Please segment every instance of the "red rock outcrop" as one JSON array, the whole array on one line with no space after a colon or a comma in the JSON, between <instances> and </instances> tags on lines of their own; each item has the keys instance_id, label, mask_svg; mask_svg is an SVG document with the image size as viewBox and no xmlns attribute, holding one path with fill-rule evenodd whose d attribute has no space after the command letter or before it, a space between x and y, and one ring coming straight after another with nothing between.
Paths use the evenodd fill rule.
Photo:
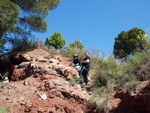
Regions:
<instances>
[{"instance_id":1,"label":"red rock outcrop","mask_svg":"<svg viewBox=\"0 0 150 113\"><path fill-rule=\"evenodd\" d=\"M22 54L24 55L17 54L17 56L14 56L13 59L14 63L16 60L16 63L12 64L8 65L10 66L12 65L12 74L9 79L16 82L4 83L0 83L0 85L5 85L3 89L1 89L0 94L0 103L1 107L9 107L11 110L11 112L18 113L26 113L24 112L33 113L89 113L87 112L92 113L92 109L88 106L88 102L90 97L88 93L80 87L74 87L70 85L69 81L65 80L67 79L71 79L73 75L74 76L78 76L78 74L77 70L72 67L69 67L65 61L59 56L53 58L47 59L45 59L44 55L49 55L46 51L39 49L40 50L36 49L35 50ZM42 100L39 95L43 95L43 94L47 96L46 100ZM24 56L28 56L29 57L24 57ZM32 58L33 59L28 59L28 58Z\"/></svg>"},{"instance_id":2,"label":"red rock outcrop","mask_svg":"<svg viewBox=\"0 0 150 113\"><path fill-rule=\"evenodd\" d=\"M115 105L115 104L118 105L111 108L111 113L150 113L150 100L149 102L150 98L150 83L149 81L145 81L143 82L139 82L139 84L137 88L131 93L129 93L125 90L118 91L114 96L116 98L112 100L111 103Z\"/></svg>"},{"instance_id":3,"label":"red rock outcrop","mask_svg":"<svg viewBox=\"0 0 150 113\"><path fill-rule=\"evenodd\" d=\"M33 58L26 55L21 54L17 53L19 54L15 54L11 55L11 60L12 60L14 64L19 64L26 61L32 61L33 59Z\"/></svg>"},{"instance_id":4,"label":"red rock outcrop","mask_svg":"<svg viewBox=\"0 0 150 113\"><path fill-rule=\"evenodd\" d=\"M33 68L31 63L27 63L29 64L26 64L24 68L15 69L12 74L10 79L13 81L17 81L27 79L25 78L29 77L34 74L34 68Z\"/></svg>"},{"instance_id":5,"label":"red rock outcrop","mask_svg":"<svg viewBox=\"0 0 150 113\"><path fill-rule=\"evenodd\" d=\"M72 76L78 76L79 74L75 68L67 66L65 60L64 62L62 56L55 55L57 56L55 57L54 55L53 58L47 59L46 59L44 55L49 55L49 53L41 49L35 49L35 50L27 52L28 53L20 54L13 54L10 58L12 62L12 63L1 61L5 63L1 63L0 65L1 69L0 70L1 73L9 72L9 80L11 81L15 81L22 80L32 75L35 77L39 76L37 75L48 74L48 73L51 74L56 75L60 74L65 77L69 80L72 79ZM62 63L65 62L65 64Z\"/></svg>"}]
</instances>

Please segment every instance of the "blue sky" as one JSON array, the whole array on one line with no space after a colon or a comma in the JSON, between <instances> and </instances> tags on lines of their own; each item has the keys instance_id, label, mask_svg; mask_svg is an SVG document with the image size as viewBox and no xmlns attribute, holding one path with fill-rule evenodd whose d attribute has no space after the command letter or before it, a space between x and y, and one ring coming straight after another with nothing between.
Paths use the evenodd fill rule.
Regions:
<instances>
[{"instance_id":1,"label":"blue sky","mask_svg":"<svg viewBox=\"0 0 150 113\"><path fill-rule=\"evenodd\" d=\"M48 31L45 33L36 33L35 35L40 39L44 41L46 37L49 37L54 34L55 30L57 32L61 32L62 36L67 40L67 42L66 46L70 44L72 42L76 40L81 41L81 42L84 46L85 47L97 49L101 50L103 52L113 52L114 39L120 32L124 30L126 31L133 28L133 27L137 27L144 30L146 33L146 31L150 26L150 0L60 0L60 4L59 5L56 9L49 12L49 16L45 18L48 25Z\"/></svg>"}]
</instances>

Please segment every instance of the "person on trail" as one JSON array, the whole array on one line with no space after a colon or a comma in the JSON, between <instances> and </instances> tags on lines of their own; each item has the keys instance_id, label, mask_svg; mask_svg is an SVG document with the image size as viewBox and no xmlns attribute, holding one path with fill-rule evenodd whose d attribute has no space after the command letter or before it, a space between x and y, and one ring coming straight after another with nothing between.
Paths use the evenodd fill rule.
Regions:
<instances>
[{"instance_id":1,"label":"person on trail","mask_svg":"<svg viewBox=\"0 0 150 113\"><path fill-rule=\"evenodd\" d=\"M80 72L81 77L83 77L83 79L86 86L88 82L88 72L90 68L90 59L89 54L87 51L85 54L85 58L84 58L82 62L81 60L82 66L82 68Z\"/></svg>"},{"instance_id":2,"label":"person on trail","mask_svg":"<svg viewBox=\"0 0 150 113\"><path fill-rule=\"evenodd\" d=\"M74 55L74 59L72 63L70 64L75 67L76 70L77 68L78 72L81 70L81 63L79 59L78 60L78 55L76 54Z\"/></svg>"}]
</instances>

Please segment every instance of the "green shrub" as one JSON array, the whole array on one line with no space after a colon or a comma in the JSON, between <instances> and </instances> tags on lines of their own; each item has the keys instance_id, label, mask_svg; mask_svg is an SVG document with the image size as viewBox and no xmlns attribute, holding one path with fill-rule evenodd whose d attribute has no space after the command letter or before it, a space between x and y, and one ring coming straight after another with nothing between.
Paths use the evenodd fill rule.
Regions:
<instances>
[{"instance_id":1,"label":"green shrub","mask_svg":"<svg viewBox=\"0 0 150 113\"><path fill-rule=\"evenodd\" d=\"M103 60L99 61L99 66L100 67L96 68L96 72L93 78L93 86L96 87L100 87L104 86L106 87L109 81L117 78L118 74L118 65L116 61L114 60L112 56L110 56L108 60Z\"/></svg>"},{"instance_id":2,"label":"green shrub","mask_svg":"<svg viewBox=\"0 0 150 113\"><path fill-rule=\"evenodd\" d=\"M143 52L137 53L133 56L128 58L127 61L127 66L129 67L128 72L130 76L131 74L133 78L134 77L136 79L141 81L150 80L150 51L147 51Z\"/></svg>"},{"instance_id":3,"label":"green shrub","mask_svg":"<svg viewBox=\"0 0 150 113\"><path fill-rule=\"evenodd\" d=\"M29 49L33 49L36 48L41 45L42 41L41 43L38 39L33 38L32 40L28 40L27 38L24 38L20 39L15 39L12 43L12 51L18 51L16 52L25 51Z\"/></svg>"},{"instance_id":4,"label":"green shrub","mask_svg":"<svg viewBox=\"0 0 150 113\"><path fill-rule=\"evenodd\" d=\"M136 52L132 57L128 57L127 62L129 64L135 66L135 65L148 63L150 60L150 51L144 51L146 52L142 51L144 52Z\"/></svg>"},{"instance_id":5,"label":"green shrub","mask_svg":"<svg viewBox=\"0 0 150 113\"><path fill-rule=\"evenodd\" d=\"M66 49L73 48L83 49L83 46L81 42L76 40L77 41L75 41L69 45L70 46L65 47Z\"/></svg>"}]
</instances>

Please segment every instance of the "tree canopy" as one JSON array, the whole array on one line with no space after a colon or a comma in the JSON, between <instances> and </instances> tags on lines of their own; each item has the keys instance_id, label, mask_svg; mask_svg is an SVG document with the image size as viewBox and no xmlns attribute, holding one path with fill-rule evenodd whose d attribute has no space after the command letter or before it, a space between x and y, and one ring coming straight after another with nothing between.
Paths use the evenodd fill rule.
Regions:
<instances>
[{"instance_id":1,"label":"tree canopy","mask_svg":"<svg viewBox=\"0 0 150 113\"><path fill-rule=\"evenodd\" d=\"M118 37L115 38L114 50L113 51L115 58L125 58L130 54L134 54L134 52L139 51L145 50L145 49L149 48L149 42L147 41L147 37L145 33L142 29L139 29L135 27L136 28L133 28L126 32L127 31L122 31L119 35L118 33Z\"/></svg>"},{"instance_id":2,"label":"tree canopy","mask_svg":"<svg viewBox=\"0 0 150 113\"><path fill-rule=\"evenodd\" d=\"M55 32L54 35L52 35L49 39L47 36L45 43L48 47L52 46L56 49L60 49L63 48L66 43L66 39L63 38L60 32Z\"/></svg>"},{"instance_id":3,"label":"tree canopy","mask_svg":"<svg viewBox=\"0 0 150 113\"><path fill-rule=\"evenodd\" d=\"M26 24L27 28L33 31L43 32L47 31L47 25L44 19L47 15L48 17L48 11L51 10L55 9L58 5L60 1L58 0L0 0L0 37L2 37L4 33L5 33L8 31L13 31L13 32L20 29L25 29L23 28L22 28L22 24ZM21 13L19 16L19 12Z\"/></svg>"},{"instance_id":4,"label":"tree canopy","mask_svg":"<svg viewBox=\"0 0 150 113\"><path fill-rule=\"evenodd\" d=\"M60 0L0 0L0 50L1 52L3 48L4 49L5 39L13 44L14 42L15 41L25 39L25 36L31 39L32 39L33 35L31 33L32 31L41 32L43 32L42 33L47 31L47 24L45 21L45 17L48 16L50 10L52 10L56 8L60 2Z\"/></svg>"},{"instance_id":5,"label":"tree canopy","mask_svg":"<svg viewBox=\"0 0 150 113\"><path fill-rule=\"evenodd\" d=\"M4 33L7 31L10 31L15 32L17 30L17 26L16 23L17 23L19 19L18 14L19 16L19 7L15 4L9 0L0 0L0 38L2 38Z\"/></svg>"}]
</instances>

